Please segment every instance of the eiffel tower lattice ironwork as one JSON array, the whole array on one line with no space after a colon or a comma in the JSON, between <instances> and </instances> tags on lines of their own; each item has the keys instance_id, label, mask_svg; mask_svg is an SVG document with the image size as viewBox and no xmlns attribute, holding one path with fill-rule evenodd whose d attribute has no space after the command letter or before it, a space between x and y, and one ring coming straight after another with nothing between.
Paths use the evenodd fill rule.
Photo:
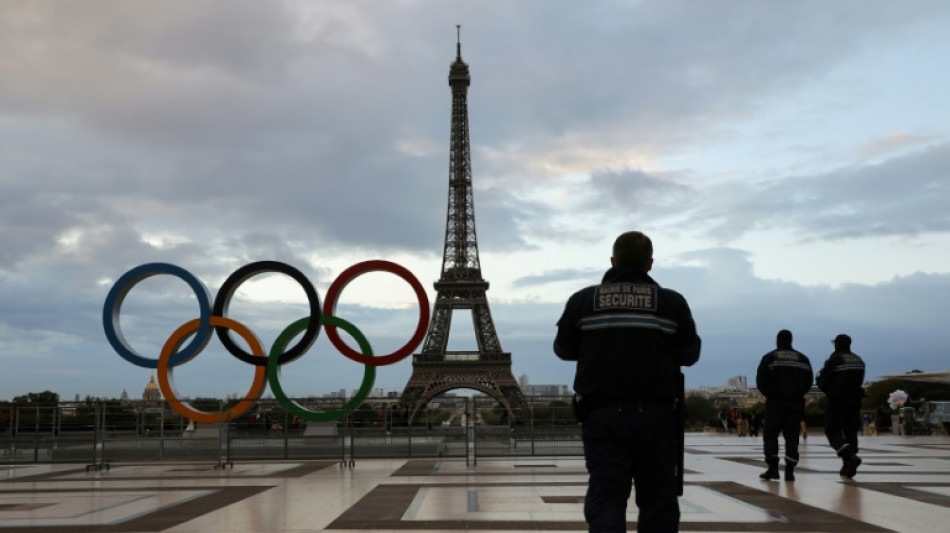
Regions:
<instances>
[{"instance_id":1,"label":"eiffel tower lattice ironwork","mask_svg":"<svg viewBox=\"0 0 950 533\"><path fill-rule=\"evenodd\" d=\"M467 91L471 81L468 65L462 61L460 39L457 45L457 56L450 68L448 79L452 94L452 104L448 206L443 261L440 279L434 284L437 294L434 309L421 352L413 355L413 371L399 401L409 409L410 420L433 398L449 390L465 388L478 390L497 400L508 412L510 419L514 419L524 406L523 392L511 372L511 354L502 350L491 315L486 295L489 283L482 278L475 227L467 99ZM452 314L456 310L471 310L478 351L447 351Z\"/></svg>"}]
</instances>

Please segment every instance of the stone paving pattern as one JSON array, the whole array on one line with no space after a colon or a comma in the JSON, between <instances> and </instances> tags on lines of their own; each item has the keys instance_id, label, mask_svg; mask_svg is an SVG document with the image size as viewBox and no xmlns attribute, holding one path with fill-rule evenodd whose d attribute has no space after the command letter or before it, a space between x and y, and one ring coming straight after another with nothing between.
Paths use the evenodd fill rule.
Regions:
<instances>
[{"instance_id":1,"label":"stone paving pattern","mask_svg":"<svg viewBox=\"0 0 950 533\"><path fill-rule=\"evenodd\" d=\"M82 464L0 465L0 531L57 533L130 532L219 533L263 532L276 533L387 531L586 531L581 508L587 479L582 458L526 457L511 459L481 459L470 467L461 459L358 459L352 468L335 461L239 462L223 470L210 463L112 463L109 469L87 471ZM719 435L687 435L686 484L681 501L681 531L750 532L944 532L950 530L950 437L873 436L861 438L863 463L853 481L839 477L840 462L822 437L813 434L801 447L802 459L794 482L759 480L763 467L761 439ZM636 509L631 500L628 530L635 531Z\"/></svg>"}]
</instances>

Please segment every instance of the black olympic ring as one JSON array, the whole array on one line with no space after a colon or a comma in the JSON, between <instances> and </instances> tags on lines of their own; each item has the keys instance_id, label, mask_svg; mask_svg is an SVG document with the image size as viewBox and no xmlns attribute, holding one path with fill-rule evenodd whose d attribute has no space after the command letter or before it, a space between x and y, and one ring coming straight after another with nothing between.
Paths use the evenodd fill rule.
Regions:
<instances>
[{"instance_id":1,"label":"black olympic ring","mask_svg":"<svg viewBox=\"0 0 950 533\"><path fill-rule=\"evenodd\" d=\"M318 294L310 281L297 269L284 263L275 261L259 261L244 266L234 272L224 281L215 298L212 312L213 316L226 316L231 299L239 286L244 282L256 275L269 272L282 273L292 278L303 288L309 303L311 319L299 341L280 355L277 364L281 365L295 360L301 356L312 346L320 332L321 307ZM267 366L267 359L255 356L246 351L231 338L227 328L215 326L216 333L227 351L244 362L258 366Z\"/></svg>"}]
</instances>

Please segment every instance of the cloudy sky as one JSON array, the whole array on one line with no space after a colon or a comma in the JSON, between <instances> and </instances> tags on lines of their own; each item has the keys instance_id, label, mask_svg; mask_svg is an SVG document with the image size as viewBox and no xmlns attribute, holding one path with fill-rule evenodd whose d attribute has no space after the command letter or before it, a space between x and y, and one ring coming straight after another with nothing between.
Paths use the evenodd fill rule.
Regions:
<instances>
[{"instance_id":1,"label":"cloudy sky","mask_svg":"<svg viewBox=\"0 0 950 533\"><path fill-rule=\"evenodd\" d=\"M688 386L719 385L734 375L750 376L782 327L794 331L795 345L820 366L836 333L850 333L872 376L915 370L947 370L950 341L950 70L950 4L942 1L738 2L429 2L191 1L186 2L0 3L0 268L0 399L50 389L63 397L139 395L154 371L134 366L117 356L102 332L103 301L117 278L139 264L166 261L193 272L214 294L230 273L251 261L278 260L300 268L322 294L341 271L357 261L382 258L406 265L435 298L445 230L451 97L447 77L461 24L462 55L473 75L468 99L479 251L493 316L503 348L512 353L514 376L528 375L532 384L571 383L574 369L551 354L554 325L570 293L601 278L616 234L638 228L655 240L655 279L687 296L705 344L700 362L686 371ZM362 329L378 354L403 345L418 318L413 291L396 276L372 272L349 284L336 312ZM119 326L141 355L155 358L173 330L199 313L193 292L178 278L156 275L133 287L122 308ZM307 313L303 290L282 275L261 275L243 284L228 311L270 346L283 327ZM339 355L322 334L310 352L281 371L287 393L302 396L358 387L363 368ZM173 374L182 396L223 396L246 391L253 373L212 339L205 351ZM377 387L401 391L412 370L407 360L378 370ZM473 349L475 330L467 316L456 312L449 348Z\"/></svg>"}]
</instances>

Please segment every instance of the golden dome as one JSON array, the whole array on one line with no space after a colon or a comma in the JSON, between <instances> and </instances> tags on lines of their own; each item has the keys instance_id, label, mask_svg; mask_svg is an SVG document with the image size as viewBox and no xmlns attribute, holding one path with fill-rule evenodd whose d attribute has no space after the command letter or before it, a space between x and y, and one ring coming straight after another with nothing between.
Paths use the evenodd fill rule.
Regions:
<instances>
[{"instance_id":1,"label":"golden dome","mask_svg":"<svg viewBox=\"0 0 950 533\"><path fill-rule=\"evenodd\" d=\"M149 383L145 387L142 398L146 403L160 402L162 398L162 395L159 387L155 380L154 374L152 375Z\"/></svg>"}]
</instances>

